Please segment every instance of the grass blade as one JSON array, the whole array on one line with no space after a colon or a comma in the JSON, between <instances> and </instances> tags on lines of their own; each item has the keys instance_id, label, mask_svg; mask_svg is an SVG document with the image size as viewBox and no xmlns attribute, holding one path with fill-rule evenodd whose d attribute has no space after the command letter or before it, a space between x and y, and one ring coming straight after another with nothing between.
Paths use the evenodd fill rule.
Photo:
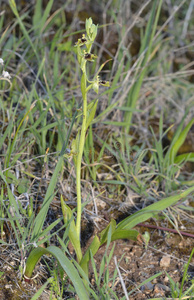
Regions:
<instances>
[{"instance_id":1,"label":"grass blade","mask_svg":"<svg viewBox=\"0 0 194 300\"><path fill-rule=\"evenodd\" d=\"M22 21L22 20L19 15L15 1L16 0L9 0L9 3L11 8L17 19L22 31L24 35L24 36L28 42L36 56L38 61L39 61L39 59L36 49L33 44L31 39Z\"/></svg>"},{"instance_id":2,"label":"grass blade","mask_svg":"<svg viewBox=\"0 0 194 300\"><path fill-rule=\"evenodd\" d=\"M65 152L69 138L71 132L77 113L76 111L75 113L72 120L67 137L64 143L63 142L63 146L59 156L59 159L56 166L50 182L44 199L41 210L40 211L37 216L36 216L34 229L32 235L32 241L37 241L40 234L46 217L49 207L49 206L53 199L54 195L54 189L55 189L58 178L58 175L61 169L62 164L64 159L63 156Z\"/></svg>"},{"instance_id":3,"label":"grass blade","mask_svg":"<svg viewBox=\"0 0 194 300\"><path fill-rule=\"evenodd\" d=\"M46 282L47 283L44 283L41 287L31 299L31 300L35 300L39 299L39 298L44 291L46 289L47 285L51 283L53 279L51 276Z\"/></svg>"},{"instance_id":4,"label":"grass blade","mask_svg":"<svg viewBox=\"0 0 194 300\"><path fill-rule=\"evenodd\" d=\"M161 0L159 2L156 0L153 3L152 9L148 24L147 25L145 34L140 51L140 56L145 55L142 61L141 59L138 68L142 69L140 74L139 76L139 72L137 73L136 74L136 78L135 82L130 91L129 94L126 106L131 108L132 110L134 109L139 96L139 94L143 81L144 78L148 69L149 68L145 65L148 63L150 54L151 53L151 49L154 41L153 41L160 12L161 8L162 2ZM125 113L124 121L129 123L126 127L127 131L128 133L131 125L131 121L133 113L134 112L130 111Z\"/></svg>"}]
</instances>

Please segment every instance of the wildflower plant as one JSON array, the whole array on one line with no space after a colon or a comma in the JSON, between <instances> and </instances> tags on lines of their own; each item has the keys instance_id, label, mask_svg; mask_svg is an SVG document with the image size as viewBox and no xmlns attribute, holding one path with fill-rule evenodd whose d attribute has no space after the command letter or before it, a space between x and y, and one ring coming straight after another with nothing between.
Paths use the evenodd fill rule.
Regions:
<instances>
[{"instance_id":1,"label":"wildflower plant","mask_svg":"<svg viewBox=\"0 0 194 300\"><path fill-rule=\"evenodd\" d=\"M83 99L82 126L81 132L81 136L78 135L79 147L75 150L78 154L76 161L77 179L77 194L79 195L80 192L79 183L81 165L81 161L83 154L83 150L85 141L85 137L86 131L90 125L94 118L97 106L98 100L94 102L92 101L88 106L87 99L87 94L90 89L93 89L98 95L99 86L101 85L109 87L109 82L107 81L100 80L98 74L104 65L101 66L96 75L92 81L88 80L86 70L86 66L87 62L93 62L97 57L97 55L91 53L91 48L97 34L97 26L92 23L92 18L86 20L86 28L87 36L83 35L81 39L79 39L76 45L77 49L77 56L80 67L82 71L81 86L81 90ZM78 226L79 220L76 226L79 232L79 224ZM81 50L85 44L86 49ZM81 200L79 196L77 196L79 202Z\"/></svg>"},{"instance_id":2,"label":"wildflower plant","mask_svg":"<svg viewBox=\"0 0 194 300\"><path fill-rule=\"evenodd\" d=\"M88 107L87 102L87 93L92 87L96 93L98 93L99 81L97 75L96 80L90 81L87 79L86 66L87 62L93 62L97 56L91 53L92 45L96 37L97 33L97 26L92 23L92 18L86 20L86 31L87 35L83 34L82 38L77 40L79 41L76 43L77 51L77 57L80 67L82 71L81 85L81 89L83 101L82 114L82 122L81 135L79 131L76 139L73 144L74 150L77 154L77 157L74 159L76 167L77 204L77 216L76 229L76 233L79 238L80 235L81 211L81 164L83 153L84 145L85 141L86 131L93 119L96 111L98 101L92 102L92 106ZM82 48L85 46L86 50Z\"/></svg>"},{"instance_id":3,"label":"wildflower plant","mask_svg":"<svg viewBox=\"0 0 194 300\"><path fill-rule=\"evenodd\" d=\"M46 248L37 247L31 251L26 263L26 267L24 276L26 281L29 281L31 277L36 264L43 254L53 255L58 261L63 270L72 282L77 293L80 299L89 299L89 294L93 294L90 287L89 276L89 261L92 261L93 257L97 252L100 247L105 243L108 247L112 241L119 239L129 239L142 242L144 240L137 230L132 229L139 223L143 222L170 206L176 203L194 191L194 187L190 187L179 195L175 195L165 198L138 211L134 214L126 218L117 224L113 218L108 225L99 235L95 235L83 256L81 248L80 232L81 228L82 200L81 202L81 165L86 135L88 127L92 124L96 111L98 100L94 100L88 103L88 93L91 88L97 93L100 85L109 87L109 82L101 80L98 75L106 62L102 64L92 80L88 79L86 67L87 63L93 62L97 56L91 52L92 46L97 34L97 26L93 24L92 19L90 18L86 20L86 32L77 42L75 46L77 49L77 58L82 72L81 81L81 88L83 104L82 105L82 123L81 127L78 131L76 138L72 141L71 154L73 155L76 172L77 206L77 214L76 223L74 220L74 213L61 197L61 204L64 222L66 227L66 234L71 242L76 254L77 261L68 259L64 252L68 251L65 242L59 239L63 250L55 246L50 246ZM34 234L32 239L37 237L40 233L47 210L48 204L53 193L56 180L63 159L64 153L63 150L52 177L53 182L49 186L45 198L41 214L36 217L38 226L35 224Z\"/></svg>"}]
</instances>

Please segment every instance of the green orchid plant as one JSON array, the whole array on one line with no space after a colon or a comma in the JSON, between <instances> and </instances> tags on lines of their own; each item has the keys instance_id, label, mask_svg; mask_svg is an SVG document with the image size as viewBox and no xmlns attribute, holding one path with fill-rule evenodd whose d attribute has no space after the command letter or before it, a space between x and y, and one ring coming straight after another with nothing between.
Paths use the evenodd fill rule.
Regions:
<instances>
[{"instance_id":1,"label":"green orchid plant","mask_svg":"<svg viewBox=\"0 0 194 300\"><path fill-rule=\"evenodd\" d=\"M112 220L108 227L101 233L101 240L96 235L83 258L80 241L81 221L82 208L81 195L81 166L83 153L85 144L86 132L88 128L91 124L95 116L98 100L91 101L88 105L88 100L87 98L89 89L92 89L98 94L99 87L100 85L109 87L109 81L100 80L98 75L101 70L106 62L102 64L94 77L92 81L88 79L86 65L94 61L97 57L96 55L91 53L92 46L97 34L97 30L98 26L94 24L91 18L86 19L86 34L82 34L82 38L78 39L76 44L77 52L77 58L82 72L81 83L81 89L83 101L82 112L82 119L81 134L78 130L77 138L72 142L72 153L76 153L78 155L74 155L74 161L76 169L76 180L77 202L77 218L75 223L73 217L73 213L71 209L66 205L61 197L61 205L65 223L69 223L69 238L75 250L78 262L87 275L88 272L88 263L90 259L89 256L90 251L92 251L93 256L101 245L107 241L108 232L111 227L112 234L116 227L116 224L114 220ZM133 239L137 240L136 239L139 234L137 231L133 230L129 235L128 231L128 238L129 236Z\"/></svg>"},{"instance_id":2,"label":"green orchid plant","mask_svg":"<svg viewBox=\"0 0 194 300\"><path fill-rule=\"evenodd\" d=\"M56 258L63 269L72 282L77 293L80 299L89 299L88 291L89 283L88 275L89 269L89 262L103 244L107 244L118 239L130 239L136 241L138 240L145 243L143 238L137 230L133 229L137 224L145 221L154 216L185 197L194 191L194 187L189 188L185 191L177 195L170 196L152 204L138 211L117 224L113 218L108 225L99 235L95 235L93 239L84 254L82 253L80 236L81 226L81 218L83 206L81 199L81 165L86 136L88 127L91 125L95 115L98 102L97 100L91 101L88 105L88 90L93 89L97 94L100 85L109 87L109 82L101 80L98 75L106 62L98 70L92 81L88 79L86 68L87 63L93 62L97 56L91 53L92 46L97 34L97 26L93 24L92 19L90 18L86 20L86 34L83 34L76 44L78 62L82 71L81 84L81 89L83 101L82 110L82 125L75 139L72 143L71 153L73 154L76 171L77 206L76 208L77 214L76 222L74 219L74 211L64 201L61 196L61 204L64 222L66 226L66 231L69 239L75 251L76 255L77 261L68 259L65 253L59 248L55 246L50 246L46 248L37 247L31 251L26 263L26 267L24 277L26 281L30 281L35 265L43 254L52 255ZM42 218L40 223L35 228L34 239L40 233L40 229L43 223L47 210L45 209L37 218ZM58 172L63 156L61 156L57 164L53 177L56 182ZM50 197L50 190L52 193L54 184L52 184L52 190L50 186L45 197L45 201L49 201Z\"/></svg>"},{"instance_id":3,"label":"green orchid plant","mask_svg":"<svg viewBox=\"0 0 194 300\"><path fill-rule=\"evenodd\" d=\"M77 257L77 261L84 273L88 276L88 267L91 255L95 255L99 248L109 240L109 242L119 239L127 239L137 240L140 235L138 231L126 228L123 231L122 228L117 229L116 221L112 219L108 226L100 233L100 237L95 236L84 255L83 254L81 248L81 241L80 237L81 227L81 216L83 208L81 198L81 166L84 147L87 130L94 118L98 102L98 100L90 101L89 105L87 98L89 89L93 89L97 94L100 85L109 87L109 81L100 80L98 75L107 61L103 64L102 64L91 82L88 78L86 68L87 63L93 62L97 57L96 55L91 53L92 46L97 34L97 30L98 26L93 24L92 19L90 18L86 20L86 34L83 34L76 44L77 52L77 58L82 72L81 83L81 89L83 101L82 110L82 123L81 130L79 130L75 140L72 141L71 152L73 154L76 171L77 209L77 217L75 223L73 213L74 213L61 197L61 204L64 221L67 226L69 240L73 246ZM54 250L59 251L58 247L51 246L45 249L38 247L32 250L26 263L25 279L28 281L31 277L36 264L42 255L48 253L58 258ZM67 259L64 254L64 261L67 261ZM66 271L65 266L64 269Z\"/></svg>"}]
</instances>

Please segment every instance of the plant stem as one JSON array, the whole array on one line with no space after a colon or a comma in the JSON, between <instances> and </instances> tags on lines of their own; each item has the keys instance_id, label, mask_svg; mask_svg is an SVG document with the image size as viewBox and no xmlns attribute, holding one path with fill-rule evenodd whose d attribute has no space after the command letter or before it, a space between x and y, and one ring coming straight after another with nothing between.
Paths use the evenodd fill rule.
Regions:
<instances>
[{"instance_id":1,"label":"plant stem","mask_svg":"<svg viewBox=\"0 0 194 300\"><path fill-rule=\"evenodd\" d=\"M78 238L80 237L81 223L81 165L83 152L85 140L86 128L87 107L87 102L86 83L86 72L83 72L82 78L81 81L81 88L83 99L83 106L82 113L83 111L82 123L81 134L79 142L79 149L77 157L76 174L76 181L77 199L77 213L76 230Z\"/></svg>"}]
</instances>

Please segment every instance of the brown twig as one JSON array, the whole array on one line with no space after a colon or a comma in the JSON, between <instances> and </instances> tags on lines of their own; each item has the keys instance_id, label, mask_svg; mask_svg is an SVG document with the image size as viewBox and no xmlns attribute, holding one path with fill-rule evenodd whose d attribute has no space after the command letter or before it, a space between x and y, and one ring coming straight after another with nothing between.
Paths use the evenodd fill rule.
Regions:
<instances>
[{"instance_id":1,"label":"brown twig","mask_svg":"<svg viewBox=\"0 0 194 300\"><path fill-rule=\"evenodd\" d=\"M183 235L183 236L187 236L193 238L194 238L194 234L189 233L180 231L178 232L177 230L163 227L153 225L140 223L136 225L138 226L150 228L161 230L170 232Z\"/></svg>"}]
</instances>

